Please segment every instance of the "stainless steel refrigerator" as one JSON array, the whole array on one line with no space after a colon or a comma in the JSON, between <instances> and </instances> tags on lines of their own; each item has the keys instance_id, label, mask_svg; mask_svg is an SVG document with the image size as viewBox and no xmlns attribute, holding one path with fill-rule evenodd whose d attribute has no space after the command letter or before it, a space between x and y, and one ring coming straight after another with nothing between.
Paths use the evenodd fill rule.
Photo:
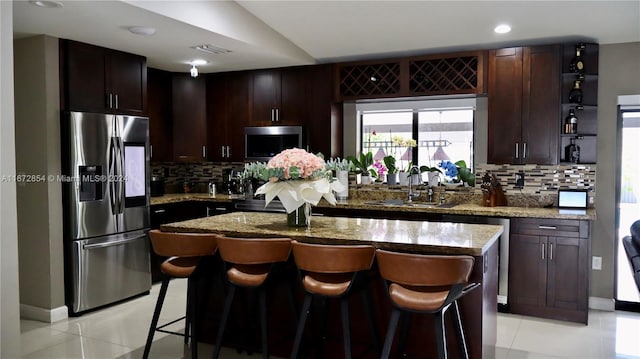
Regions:
<instances>
[{"instance_id":1,"label":"stainless steel refrigerator","mask_svg":"<svg viewBox=\"0 0 640 359\"><path fill-rule=\"evenodd\" d=\"M62 118L61 130L62 138L62 155L65 256L65 281L66 301L71 313L76 314L122 300L149 291L151 287L148 230L150 225L149 212L149 162L148 119L141 117L94 113L64 112Z\"/></svg>"}]
</instances>

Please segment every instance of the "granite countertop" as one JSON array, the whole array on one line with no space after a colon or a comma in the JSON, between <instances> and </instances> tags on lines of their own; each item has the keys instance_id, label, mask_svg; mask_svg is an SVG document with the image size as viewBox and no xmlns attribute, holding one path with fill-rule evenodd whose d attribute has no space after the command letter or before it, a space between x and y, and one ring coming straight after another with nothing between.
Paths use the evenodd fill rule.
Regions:
<instances>
[{"instance_id":1,"label":"granite countertop","mask_svg":"<svg viewBox=\"0 0 640 359\"><path fill-rule=\"evenodd\" d=\"M487 207L474 203L447 204L442 207L435 205L429 205L423 202L416 202L412 205L402 204L379 204L379 201L374 201L358 199L349 199L336 202L336 207L348 209L365 210L369 209L408 212L415 212L436 213L458 215L470 215L492 217L508 217L562 219L593 220L596 216L595 209L587 209L585 214L572 214L560 213L557 208L523 207L507 206ZM318 205L322 207L333 207L328 203L323 201Z\"/></svg>"},{"instance_id":2,"label":"granite countertop","mask_svg":"<svg viewBox=\"0 0 640 359\"><path fill-rule=\"evenodd\" d=\"M312 217L310 227L296 228L287 226L286 215L282 213L234 212L225 214L162 225L160 230L182 232L214 232L232 236L253 237L286 237L310 243L343 244L369 243L379 248L437 254L463 254L477 256L483 255L497 240L505 228L499 225L448 223L395 220L317 216Z\"/></svg>"},{"instance_id":3,"label":"granite countertop","mask_svg":"<svg viewBox=\"0 0 640 359\"><path fill-rule=\"evenodd\" d=\"M157 205L181 202L188 201L199 201L222 202L231 202L240 199L244 199L244 195L236 195L218 194L214 197L210 197L207 193L178 193L174 194L166 194L162 196L152 197L150 199L150 205Z\"/></svg>"},{"instance_id":4,"label":"granite countertop","mask_svg":"<svg viewBox=\"0 0 640 359\"><path fill-rule=\"evenodd\" d=\"M349 199L338 201L335 207L348 210L372 210L398 212L433 213L457 215L468 215L494 217L527 218L558 219L591 220L596 218L596 209L587 209L584 214L572 214L560 213L557 207L546 208L536 207L503 206L493 207L486 207L476 203L449 203L444 206L430 205L423 202L417 201L412 205L387 203L383 205L380 200ZM214 197L209 197L208 193L194 193L186 194L168 194L158 197L151 197L151 205L174 203L184 201L236 202L245 200L243 195L234 195L218 194ZM322 200L317 207L334 207L327 202Z\"/></svg>"}]
</instances>

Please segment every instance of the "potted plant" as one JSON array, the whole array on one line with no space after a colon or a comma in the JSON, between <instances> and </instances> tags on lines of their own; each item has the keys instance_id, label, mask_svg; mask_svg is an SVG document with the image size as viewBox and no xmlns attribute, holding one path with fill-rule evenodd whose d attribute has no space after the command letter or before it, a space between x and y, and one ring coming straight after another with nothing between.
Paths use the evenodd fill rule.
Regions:
<instances>
[{"instance_id":1,"label":"potted plant","mask_svg":"<svg viewBox=\"0 0 640 359\"><path fill-rule=\"evenodd\" d=\"M371 167L374 163L373 159L373 155L370 151L366 153L360 153L359 157L357 158L353 156L348 156L347 159L352 163L355 168L355 172L361 174L361 184L371 184L371 177L376 175L375 171Z\"/></svg>"},{"instance_id":2,"label":"potted plant","mask_svg":"<svg viewBox=\"0 0 640 359\"><path fill-rule=\"evenodd\" d=\"M454 163L447 161L442 161L439 166L445 170L445 176L449 178L449 182L451 183L464 185L472 187L475 186L475 175L470 168L467 168L466 163L463 159Z\"/></svg>"},{"instance_id":3,"label":"potted plant","mask_svg":"<svg viewBox=\"0 0 640 359\"><path fill-rule=\"evenodd\" d=\"M422 173L427 172L428 185L432 187L437 186L441 180L440 176L442 173L442 171L436 167L431 167L423 165L424 166L420 166L420 172Z\"/></svg>"},{"instance_id":4,"label":"potted plant","mask_svg":"<svg viewBox=\"0 0 640 359\"><path fill-rule=\"evenodd\" d=\"M346 159L342 159L342 161L339 157L335 159L331 158L326 163L326 168L330 170L334 171L337 179L344 187L344 191L336 193L336 197L339 199L344 199L348 198L348 173L354 170L354 164Z\"/></svg>"},{"instance_id":5,"label":"potted plant","mask_svg":"<svg viewBox=\"0 0 640 359\"><path fill-rule=\"evenodd\" d=\"M393 156L385 156L383 159L384 164L388 170L387 175L387 184L390 185L395 185L397 182L397 177L398 169L396 166L396 158Z\"/></svg>"}]
</instances>

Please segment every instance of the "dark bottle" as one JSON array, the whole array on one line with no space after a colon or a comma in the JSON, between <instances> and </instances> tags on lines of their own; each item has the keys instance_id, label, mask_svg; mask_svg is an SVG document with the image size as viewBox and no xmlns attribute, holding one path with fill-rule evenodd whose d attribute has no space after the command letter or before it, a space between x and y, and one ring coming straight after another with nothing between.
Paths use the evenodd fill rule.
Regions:
<instances>
[{"instance_id":1,"label":"dark bottle","mask_svg":"<svg viewBox=\"0 0 640 359\"><path fill-rule=\"evenodd\" d=\"M575 50L576 52L574 57L571 61L569 65L569 72L580 73L580 74L584 73L584 63L582 57L584 53L585 47L586 47L584 43L578 43L576 46Z\"/></svg>"},{"instance_id":2,"label":"dark bottle","mask_svg":"<svg viewBox=\"0 0 640 359\"><path fill-rule=\"evenodd\" d=\"M575 163L579 163L580 153L580 148L575 142L575 138L571 138L570 140L570 144L565 147L565 160L569 162Z\"/></svg>"},{"instance_id":3,"label":"dark bottle","mask_svg":"<svg viewBox=\"0 0 640 359\"><path fill-rule=\"evenodd\" d=\"M574 109L570 109L569 114L565 117L564 124L564 133L567 134L576 134L577 132L577 127L578 119L575 115Z\"/></svg>"},{"instance_id":4,"label":"dark bottle","mask_svg":"<svg viewBox=\"0 0 640 359\"><path fill-rule=\"evenodd\" d=\"M578 79L574 81L574 85L569 94L569 99L568 99L570 103L573 103L582 104L583 94L581 87L581 79Z\"/></svg>"}]
</instances>

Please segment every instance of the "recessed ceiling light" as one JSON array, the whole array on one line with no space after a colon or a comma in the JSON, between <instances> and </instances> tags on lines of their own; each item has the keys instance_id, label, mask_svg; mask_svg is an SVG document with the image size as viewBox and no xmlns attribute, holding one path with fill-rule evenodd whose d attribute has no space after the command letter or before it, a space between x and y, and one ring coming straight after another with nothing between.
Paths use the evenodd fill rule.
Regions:
<instances>
[{"instance_id":1,"label":"recessed ceiling light","mask_svg":"<svg viewBox=\"0 0 640 359\"><path fill-rule=\"evenodd\" d=\"M146 36L155 34L156 30L155 28L146 26L130 26L132 27L128 27L128 31L134 34Z\"/></svg>"},{"instance_id":2,"label":"recessed ceiling light","mask_svg":"<svg viewBox=\"0 0 640 359\"><path fill-rule=\"evenodd\" d=\"M60 8L64 6L61 2L57 1L47 0L30 0L29 3L36 6L47 8Z\"/></svg>"},{"instance_id":3,"label":"recessed ceiling light","mask_svg":"<svg viewBox=\"0 0 640 359\"><path fill-rule=\"evenodd\" d=\"M187 62L191 65L195 65L198 66L207 64L208 62L208 61L200 59L196 59L189 62Z\"/></svg>"},{"instance_id":4,"label":"recessed ceiling light","mask_svg":"<svg viewBox=\"0 0 640 359\"><path fill-rule=\"evenodd\" d=\"M511 27L509 25L505 24L500 24L494 28L494 32L499 34L503 34L507 33L511 31Z\"/></svg>"}]
</instances>

